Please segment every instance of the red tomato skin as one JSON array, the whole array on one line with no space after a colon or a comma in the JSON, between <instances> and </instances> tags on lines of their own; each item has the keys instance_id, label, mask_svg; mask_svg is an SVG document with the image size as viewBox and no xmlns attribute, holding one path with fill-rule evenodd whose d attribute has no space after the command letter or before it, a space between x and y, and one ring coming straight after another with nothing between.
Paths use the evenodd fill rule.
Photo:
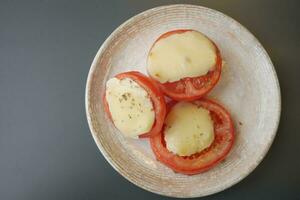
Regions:
<instances>
[{"instance_id":1,"label":"red tomato skin","mask_svg":"<svg viewBox=\"0 0 300 200\"><path fill-rule=\"evenodd\" d=\"M146 90L149 95L154 108L155 116L155 121L152 128L149 132L139 135L139 138L146 138L154 136L160 133L161 129L162 129L164 120L166 115L166 105L164 97L158 86L150 79L146 76L139 72L135 71L128 71L130 72L126 72L118 74L114 77L121 80L125 78L129 78L139 84L142 88ZM108 104L104 94L103 99L104 109L108 115L111 120L113 121L111 115Z\"/></svg>"},{"instance_id":2,"label":"red tomato skin","mask_svg":"<svg viewBox=\"0 0 300 200\"><path fill-rule=\"evenodd\" d=\"M216 138L212 145L205 150L199 153L194 154L190 156L183 157L176 155L168 150L165 145L164 137L163 133L154 137L150 138L151 147L158 161L163 163L177 173L181 173L187 175L193 175L201 173L206 171L212 168L225 159L228 154L232 148L235 140L235 135L233 123L229 113L226 109L219 104L213 101L206 98L200 100L212 105L216 106L222 109L222 112L227 116L225 116L228 121L228 125L229 125L228 129L229 135L230 140L227 140L228 144L220 156L213 160L209 162L204 164L203 166L195 167L180 166L179 164L185 163L184 165L192 164L198 160L202 156L207 155L212 152L213 145L219 143ZM172 101L167 105L168 112L172 106L176 104L176 102Z\"/></svg>"},{"instance_id":3,"label":"red tomato skin","mask_svg":"<svg viewBox=\"0 0 300 200\"><path fill-rule=\"evenodd\" d=\"M161 83L154 78L150 76L156 83L158 85L165 95L177 101L193 101L202 97L208 94L215 86L218 82L220 78L222 69L222 59L220 51L217 46L213 41L208 38L213 44L216 50L216 63L214 69L207 74L199 77L187 77L182 79L178 81L172 82ZM151 48L149 52L150 53L154 45L160 40L174 34L179 34L184 33L190 31L194 31L196 30L188 29L178 29L180 30L175 30L167 32L161 35L154 43ZM198 89L193 86L193 82L197 82L197 81L203 84L200 79L207 79L210 83L207 85L205 85L205 88ZM189 92L177 93L179 92L174 91L173 87L177 88L179 85L183 85L183 88L191 88Z\"/></svg>"}]
</instances>

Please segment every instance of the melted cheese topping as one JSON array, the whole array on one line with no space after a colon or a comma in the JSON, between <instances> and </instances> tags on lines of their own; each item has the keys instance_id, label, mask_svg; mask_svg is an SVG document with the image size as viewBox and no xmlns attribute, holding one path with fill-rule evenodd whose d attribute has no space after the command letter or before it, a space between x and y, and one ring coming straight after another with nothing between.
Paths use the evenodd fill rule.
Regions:
<instances>
[{"instance_id":1,"label":"melted cheese topping","mask_svg":"<svg viewBox=\"0 0 300 200\"><path fill-rule=\"evenodd\" d=\"M116 78L112 78L106 82L106 98L113 121L115 125L125 136L132 137L136 138L137 136L150 131L154 123L155 115L150 97L148 94L141 86L131 79L127 78L120 80Z\"/></svg>"},{"instance_id":2,"label":"melted cheese topping","mask_svg":"<svg viewBox=\"0 0 300 200\"><path fill-rule=\"evenodd\" d=\"M214 139L214 128L212 119L211 119L209 111L191 103L187 102L178 102L172 109L169 113L165 121L166 127L164 132L165 136L166 145L168 150L180 156L189 156L195 153L200 152L205 149L211 145Z\"/></svg>"},{"instance_id":3,"label":"melted cheese topping","mask_svg":"<svg viewBox=\"0 0 300 200\"><path fill-rule=\"evenodd\" d=\"M149 53L147 66L149 74L155 79L162 83L169 82L174 82L186 77L196 77L204 75L209 71L213 69L215 65L216 61L216 49L212 42L205 36L199 32L195 31L189 31L183 33L171 35L156 42L153 47Z\"/></svg>"}]
</instances>

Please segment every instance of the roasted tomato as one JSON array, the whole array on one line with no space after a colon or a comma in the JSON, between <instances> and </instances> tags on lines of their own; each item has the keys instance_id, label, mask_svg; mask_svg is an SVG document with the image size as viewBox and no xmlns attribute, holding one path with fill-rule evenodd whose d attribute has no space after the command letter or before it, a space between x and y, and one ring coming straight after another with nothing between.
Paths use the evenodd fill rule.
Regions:
<instances>
[{"instance_id":1,"label":"roasted tomato","mask_svg":"<svg viewBox=\"0 0 300 200\"><path fill-rule=\"evenodd\" d=\"M148 73L153 80L155 80L163 92L165 94L171 98L178 101L192 101L200 98L206 95L210 91L212 90L217 83L220 77L222 69L222 60L220 52L216 44L211 40L198 31L192 30L175 30L163 34L156 40L149 52L148 56L147 67ZM155 47L159 42L169 38L170 36L186 34L190 32L201 34L206 39L205 44L208 51L204 50L195 55L196 50L191 48L192 41L186 42L182 39L178 45L178 51L176 48L175 39L171 41L171 44L166 44L164 48L167 52L166 55L162 55L162 50L155 52ZM206 52L211 52L215 55L207 54L211 55L210 62L211 67L205 74L198 76L189 76L188 72L192 70L199 70L198 64L196 67L194 61L197 60L202 66L203 62L202 61L207 58ZM162 81L161 76L157 71L164 70L164 74L170 75L176 70L183 75L181 79L173 81ZM162 62L156 62L157 59L162 59ZM176 49L173 54L172 49ZM178 66L175 70L173 66ZM191 53L187 53L189 49ZM184 58L179 59L180 56ZM199 44L201 45L201 40ZM154 69L154 64L156 69Z\"/></svg>"},{"instance_id":2,"label":"roasted tomato","mask_svg":"<svg viewBox=\"0 0 300 200\"><path fill-rule=\"evenodd\" d=\"M223 107L214 101L204 98L203 99L192 102L194 104L209 111L209 113L213 122L214 135L214 139L210 146L200 152L195 153L189 156L180 156L168 150L165 139L164 131L166 127L164 126L160 134L150 138L151 147L157 159L164 164L172 169L176 172L189 175L197 174L205 171L213 167L218 163L224 159L231 149L234 142L234 128L232 120L228 111ZM168 114L176 102L173 101L167 104Z\"/></svg>"},{"instance_id":3,"label":"roasted tomato","mask_svg":"<svg viewBox=\"0 0 300 200\"><path fill-rule=\"evenodd\" d=\"M131 83L137 84L135 87L139 86L145 90L148 97L151 101L152 106L151 110L152 109L154 113L154 121L152 127L150 127L150 130L144 133L136 134L141 138L154 136L160 133L164 120L166 113L166 107L165 100L163 95L153 81L141 73L135 71L131 71L116 75L115 78L121 80L125 79L129 79ZM113 114L110 109L108 101L105 94L103 99L105 110L108 114L110 118L118 128L113 118ZM122 106L127 107L128 113L124 113L132 119L134 119L134 116L130 116L130 111L135 105L134 101L131 105L126 104ZM139 106L140 113L137 114L143 115L144 106L142 101ZM126 89L124 95L120 95L127 99L131 97L126 96ZM119 117L120 113L114 113L116 119ZM143 121L136 121L142 125L143 125ZM136 116L136 120L140 120L138 116ZM126 124L126 120L121 120L125 121Z\"/></svg>"}]
</instances>

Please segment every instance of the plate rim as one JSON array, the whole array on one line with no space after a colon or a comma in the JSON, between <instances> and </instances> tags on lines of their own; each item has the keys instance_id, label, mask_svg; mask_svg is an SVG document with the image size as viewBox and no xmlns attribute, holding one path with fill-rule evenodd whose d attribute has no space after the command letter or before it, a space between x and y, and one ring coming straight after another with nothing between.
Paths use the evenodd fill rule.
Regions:
<instances>
[{"instance_id":1,"label":"plate rim","mask_svg":"<svg viewBox=\"0 0 300 200\"><path fill-rule=\"evenodd\" d=\"M106 160L113 168L115 170L127 180L137 186L143 189L153 193L168 197L187 198L191 198L202 197L218 193L224 190L229 188L246 178L249 174L253 172L256 167L260 164L266 155L274 141L276 135L278 130L281 114L282 107L281 106L281 91L279 82L277 74L274 66L269 55L257 38L243 25L233 18L227 15L220 11L210 8L204 6L189 4L170 4L168 5L164 5L151 8L141 12L131 17L124 22L115 29L111 33L104 41L97 52L93 60L89 70L86 82L85 93L85 106L86 116L90 132L98 148ZM276 99L277 103L276 107L278 107L275 119L275 125L273 128L271 137L269 143L267 143L261 156L256 160L256 164L246 169L242 176L225 185L221 188L216 189L212 191L198 195L194 195L184 196L168 194L159 191L153 190L145 185L130 177L126 172L126 170L123 170L117 166L111 157L107 154L105 150L102 146L102 142L98 139L96 131L93 126L89 110L90 104L89 98L92 79L93 73L96 69L99 58L115 35L122 30L122 28L134 20L155 11L163 10L167 8L176 8L179 7L185 7L202 9L210 11L215 13L229 20L233 23L245 30L252 38L254 42L258 44L258 48L262 50L261 52L267 60L268 65L270 66L272 75L275 79L275 83L274 88L276 88L277 97Z\"/></svg>"}]
</instances>

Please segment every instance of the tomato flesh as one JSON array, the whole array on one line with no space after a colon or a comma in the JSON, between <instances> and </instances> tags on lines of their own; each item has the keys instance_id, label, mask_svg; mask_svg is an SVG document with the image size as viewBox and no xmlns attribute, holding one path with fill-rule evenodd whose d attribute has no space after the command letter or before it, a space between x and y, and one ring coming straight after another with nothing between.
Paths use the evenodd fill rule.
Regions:
<instances>
[{"instance_id":1,"label":"tomato flesh","mask_svg":"<svg viewBox=\"0 0 300 200\"><path fill-rule=\"evenodd\" d=\"M151 147L157 159L172 169L176 172L189 175L197 174L205 171L211 168L224 159L231 149L234 142L234 129L232 121L230 115L227 110L217 103L211 100L207 99L201 99L192 103L209 110L211 116L214 123L214 130L215 138L211 146L204 150L200 152L194 154L190 156L179 156L169 151L166 146L163 129L162 130L161 134L157 135L154 137L150 138ZM172 102L167 107L171 107L176 103ZM169 111L172 108L168 108Z\"/></svg>"},{"instance_id":2,"label":"tomato flesh","mask_svg":"<svg viewBox=\"0 0 300 200\"><path fill-rule=\"evenodd\" d=\"M161 83L153 78L157 83L160 87L164 94L175 100L180 101L192 101L200 98L204 96L213 89L219 80L221 74L222 68L222 60L220 52L218 48L215 43L211 40L216 49L216 63L213 70L210 71L206 74L202 76L196 77L187 77L182 79L178 81L172 82ZM183 29L181 30L176 30L168 32L162 35L156 40L154 44L158 41L171 35L175 34L179 34L190 31L195 31L188 29Z\"/></svg>"},{"instance_id":3,"label":"tomato flesh","mask_svg":"<svg viewBox=\"0 0 300 200\"><path fill-rule=\"evenodd\" d=\"M115 77L121 80L125 78L129 78L131 79L140 85L149 94L151 101L152 102L155 114L155 120L151 130L148 132L138 136L141 138L151 137L159 134L163 126L164 121L166 113L166 107L165 100L163 95L159 89L152 80L147 77L141 73L136 71L129 71L131 72L127 72L116 75ZM106 100L105 95L103 99L104 104L104 108L105 110L108 114L111 120L112 120L108 104Z\"/></svg>"}]
</instances>

